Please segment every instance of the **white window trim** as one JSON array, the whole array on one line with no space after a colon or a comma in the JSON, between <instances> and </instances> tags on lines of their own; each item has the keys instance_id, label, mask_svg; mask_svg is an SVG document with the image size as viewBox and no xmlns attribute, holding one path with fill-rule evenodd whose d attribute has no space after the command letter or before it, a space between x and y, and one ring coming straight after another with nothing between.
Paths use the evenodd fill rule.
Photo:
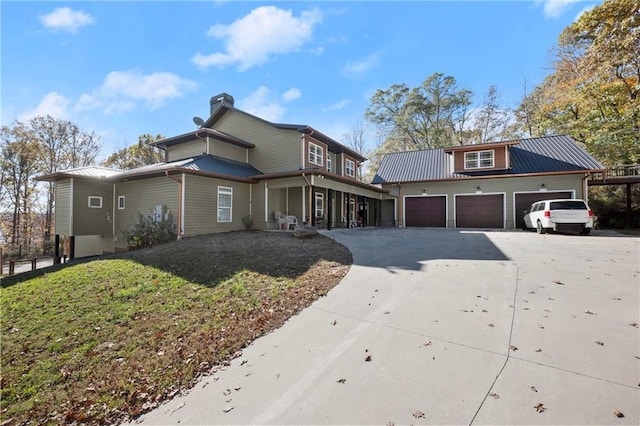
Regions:
<instances>
[{"instance_id":1,"label":"white window trim","mask_svg":"<svg viewBox=\"0 0 640 426\"><path fill-rule=\"evenodd\" d=\"M308 159L309 163L315 164L319 166L324 166L324 149L323 147L312 142L309 142Z\"/></svg>"},{"instance_id":2,"label":"white window trim","mask_svg":"<svg viewBox=\"0 0 640 426\"><path fill-rule=\"evenodd\" d=\"M218 186L217 195L217 222L228 223L232 222L233 214L232 216L233 206L233 188L229 187ZM231 198L230 206L228 207L225 206L223 207L220 206L220 195L229 195ZM221 219L220 213L222 209L228 209L229 213L229 219L225 220Z\"/></svg>"},{"instance_id":3,"label":"white window trim","mask_svg":"<svg viewBox=\"0 0 640 426\"><path fill-rule=\"evenodd\" d=\"M351 177L355 177L355 161L349 159L345 159L345 175ZM349 164L351 164L351 167L349 167Z\"/></svg>"},{"instance_id":4,"label":"white window trim","mask_svg":"<svg viewBox=\"0 0 640 426\"><path fill-rule=\"evenodd\" d=\"M464 153L464 170L476 169L480 169L493 168L495 167L495 150L484 150L482 151L470 151ZM482 153L491 153L491 165L485 166L481 166L481 161L486 159L481 159ZM476 159L467 159L471 154L475 155ZM474 165L468 165L473 161Z\"/></svg>"},{"instance_id":5,"label":"white window trim","mask_svg":"<svg viewBox=\"0 0 640 426\"><path fill-rule=\"evenodd\" d=\"M315 216L316 218L323 217L324 215L324 194L321 192L317 192L316 191L314 200L315 200L314 210ZM318 210L318 201L320 201L320 207Z\"/></svg>"},{"instance_id":6,"label":"white window trim","mask_svg":"<svg viewBox=\"0 0 640 426\"><path fill-rule=\"evenodd\" d=\"M101 209L103 206L103 198L100 196L88 196L88 207L91 208L96 208ZM95 206L96 205L92 205L92 200L99 200L99 205Z\"/></svg>"},{"instance_id":7,"label":"white window trim","mask_svg":"<svg viewBox=\"0 0 640 426\"><path fill-rule=\"evenodd\" d=\"M124 210L126 206L126 200L124 195L120 196L118 196L118 210Z\"/></svg>"},{"instance_id":8,"label":"white window trim","mask_svg":"<svg viewBox=\"0 0 640 426\"><path fill-rule=\"evenodd\" d=\"M329 153L327 155L327 171L331 172L332 162L332 160Z\"/></svg>"}]
</instances>

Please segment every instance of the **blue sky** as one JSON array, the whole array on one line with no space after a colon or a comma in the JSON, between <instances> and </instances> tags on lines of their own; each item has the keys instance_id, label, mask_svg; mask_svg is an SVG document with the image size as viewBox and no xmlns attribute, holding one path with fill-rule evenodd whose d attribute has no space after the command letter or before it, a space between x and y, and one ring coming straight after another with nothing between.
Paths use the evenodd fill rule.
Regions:
<instances>
[{"instance_id":1,"label":"blue sky","mask_svg":"<svg viewBox=\"0 0 640 426\"><path fill-rule=\"evenodd\" d=\"M101 2L0 2L1 24L1 124L6 125L38 115L48 115L72 121L103 138L99 159L136 142L142 133L172 136L194 130L192 116L209 117L209 98L224 91L234 96L236 107L277 123L307 124L340 141L361 121L373 92L400 82L414 88L435 71L454 76L460 86L474 91L474 102L480 104L490 85L497 85L504 106L516 107L522 96L524 79L530 90L550 73L551 49L556 45L558 34L584 11L601 1L561 0L522 1L304 2L211 1ZM371 131L370 148L377 143Z\"/></svg>"}]
</instances>

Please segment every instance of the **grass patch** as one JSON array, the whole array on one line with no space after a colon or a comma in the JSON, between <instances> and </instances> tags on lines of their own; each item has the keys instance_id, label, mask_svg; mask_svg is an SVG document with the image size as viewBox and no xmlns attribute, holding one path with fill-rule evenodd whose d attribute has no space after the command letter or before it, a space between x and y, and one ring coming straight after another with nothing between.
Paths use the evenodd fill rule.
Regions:
<instances>
[{"instance_id":1,"label":"grass patch","mask_svg":"<svg viewBox=\"0 0 640 426\"><path fill-rule=\"evenodd\" d=\"M137 416L192 385L198 377L211 371L214 366L227 363L243 347L257 337L277 328L293 315L330 290L346 274L352 258L346 248L323 236L308 240L299 240L286 233L256 232L245 231L194 238L139 251L105 257L67 266L0 289L2 350L2 364L0 421L12 424L91 422L96 423L114 423Z\"/></svg>"}]
</instances>

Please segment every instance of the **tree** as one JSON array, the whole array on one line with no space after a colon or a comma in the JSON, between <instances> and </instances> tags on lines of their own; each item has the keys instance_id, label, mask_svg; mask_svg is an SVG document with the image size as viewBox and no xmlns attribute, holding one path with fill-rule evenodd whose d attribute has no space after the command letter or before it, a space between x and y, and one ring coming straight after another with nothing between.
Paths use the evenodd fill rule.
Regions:
<instances>
[{"instance_id":1,"label":"tree","mask_svg":"<svg viewBox=\"0 0 640 426\"><path fill-rule=\"evenodd\" d=\"M367 156L367 151L366 147L367 143L367 130L364 125L360 120L352 129L351 133L344 134L343 139L346 145L351 148L359 154L363 156ZM358 167L358 179L363 182L365 173L362 167Z\"/></svg>"},{"instance_id":2,"label":"tree","mask_svg":"<svg viewBox=\"0 0 640 426\"><path fill-rule=\"evenodd\" d=\"M605 0L602 4L585 13L575 22L564 30L559 38L552 73L524 99L516 113L520 128L535 135L555 133L568 134L583 144L590 153L606 164L637 163L640 159L640 27L640 3L636 0Z\"/></svg>"},{"instance_id":3,"label":"tree","mask_svg":"<svg viewBox=\"0 0 640 426\"><path fill-rule=\"evenodd\" d=\"M37 195L35 177L38 172L36 157L37 157L37 144L33 139L29 138L24 125L20 123L12 127L4 126L0 129L1 152L2 158L1 162L4 178L3 186L9 209L11 213L11 221L9 233L9 242L15 245L26 244L31 238L29 233L30 225L30 218L33 204Z\"/></svg>"},{"instance_id":4,"label":"tree","mask_svg":"<svg viewBox=\"0 0 640 426\"><path fill-rule=\"evenodd\" d=\"M435 73L430 76L418 87L410 89L405 84L396 84L385 90L377 90L371 99L370 104L365 113L366 119L375 125L395 142L400 141L405 150L426 149L451 145L453 141L463 142L461 136L465 123L469 116L468 108L471 103L472 91L465 89L459 89L454 77L445 75L441 73Z\"/></svg>"},{"instance_id":5,"label":"tree","mask_svg":"<svg viewBox=\"0 0 640 426\"><path fill-rule=\"evenodd\" d=\"M501 105L497 87L492 85L485 95L482 107L477 112L475 116L474 125L472 136L477 143L485 143L497 140L505 139L508 135L508 127L510 116L509 110Z\"/></svg>"},{"instance_id":6,"label":"tree","mask_svg":"<svg viewBox=\"0 0 640 426\"><path fill-rule=\"evenodd\" d=\"M144 134L139 136L137 144L132 145L115 152L102 162L102 165L106 167L115 167L121 169L131 169L139 167L158 163L164 160L162 153L150 143L160 140L165 138L161 135L156 135L155 138L149 134Z\"/></svg>"}]
</instances>

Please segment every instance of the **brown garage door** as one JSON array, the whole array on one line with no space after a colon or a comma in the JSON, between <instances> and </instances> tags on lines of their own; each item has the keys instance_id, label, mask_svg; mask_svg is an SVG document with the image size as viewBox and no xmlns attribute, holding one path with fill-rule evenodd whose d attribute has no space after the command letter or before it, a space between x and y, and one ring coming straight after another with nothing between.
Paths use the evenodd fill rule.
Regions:
<instances>
[{"instance_id":1,"label":"brown garage door","mask_svg":"<svg viewBox=\"0 0 640 426\"><path fill-rule=\"evenodd\" d=\"M446 197L442 196L422 197L409 197L405 198L405 226L410 227L446 227Z\"/></svg>"},{"instance_id":2,"label":"brown garage door","mask_svg":"<svg viewBox=\"0 0 640 426\"><path fill-rule=\"evenodd\" d=\"M495 195L468 195L456 197L456 228L504 228L504 197L500 194Z\"/></svg>"},{"instance_id":3,"label":"brown garage door","mask_svg":"<svg viewBox=\"0 0 640 426\"><path fill-rule=\"evenodd\" d=\"M547 192L527 193L515 194L514 198L515 200L515 214L516 228L524 228L523 212L529 208L534 202L552 199L561 199L572 198L572 192L563 191L561 192L553 192L545 191Z\"/></svg>"}]
</instances>

